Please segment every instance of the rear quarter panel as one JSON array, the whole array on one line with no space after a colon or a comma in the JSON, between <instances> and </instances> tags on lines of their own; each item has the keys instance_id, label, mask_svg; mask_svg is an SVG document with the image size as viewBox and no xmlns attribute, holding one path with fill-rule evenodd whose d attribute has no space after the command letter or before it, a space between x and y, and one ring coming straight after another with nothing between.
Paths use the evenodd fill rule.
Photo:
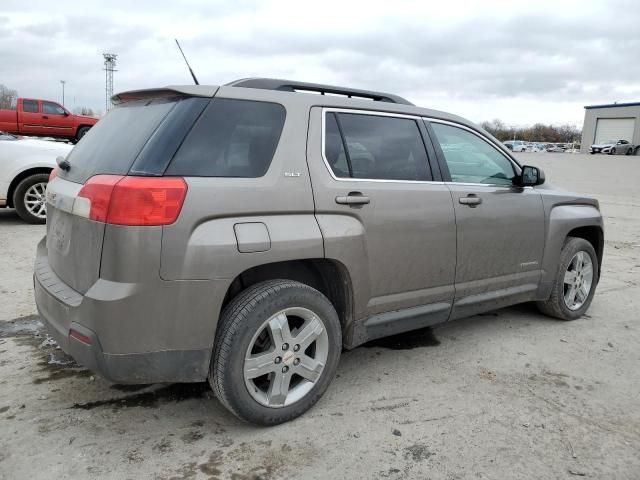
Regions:
<instances>
[{"instance_id":1,"label":"rear quarter panel","mask_svg":"<svg viewBox=\"0 0 640 480\"><path fill-rule=\"evenodd\" d=\"M309 174L306 163L306 140L309 108L302 103L282 98L281 104L285 107L287 114L280 140L269 169L262 178L187 177L188 195L177 223L163 228L161 263L161 277L166 280L193 280L224 279L230 284L233 279L248 268L274 262L305 258L322 258L324 254L322 236L314 216L314 207ZM270 241L268 250L240 253L234 225L241 223L251 223L262 222L266 227ZM221 87L216 97L250 99L274 102L274 96L267 91L244 89L233 89ZM285 177L285 172L295 174Z\"/></svg>"},{"instance_id":2,"label":"rear quarter panel","mask_svg":"<svg viewBox=\"0 0 640 480\"><path fill-rule=\"evenodd\" d=\"M0 110L0 131L14 133L18 131L18 114L16 110Z\"/></svg>"}]
</instances>

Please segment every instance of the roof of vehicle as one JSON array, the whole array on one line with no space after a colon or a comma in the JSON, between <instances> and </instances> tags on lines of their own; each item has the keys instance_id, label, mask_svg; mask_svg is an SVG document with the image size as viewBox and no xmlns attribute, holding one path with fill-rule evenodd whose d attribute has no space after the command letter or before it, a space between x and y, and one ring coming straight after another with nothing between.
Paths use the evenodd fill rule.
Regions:
<instances>
[{"instance_id":1,"label":"roof of vehicle","mask_svg":"<svg viewBox=\"0 0 640 480\"><path fill-rule=\"evenodd\" d=\"M148 98L169 97L179 95L206 97L218 96L224 98L244 99L248 97L260 101L282 103L285 107L292 106L306 108L317 107L340 108L355 110L382 112L425 117L458 123L479 132L492 139L494 144L518 163L505 146L491 134L467 119L441 111L419 107L396 95L373 91L278 79L260 78L238 79L224 86L206 85L178 85L124 92L113 95L112 100L115 104Z\"/></svg>"}]
</instances>

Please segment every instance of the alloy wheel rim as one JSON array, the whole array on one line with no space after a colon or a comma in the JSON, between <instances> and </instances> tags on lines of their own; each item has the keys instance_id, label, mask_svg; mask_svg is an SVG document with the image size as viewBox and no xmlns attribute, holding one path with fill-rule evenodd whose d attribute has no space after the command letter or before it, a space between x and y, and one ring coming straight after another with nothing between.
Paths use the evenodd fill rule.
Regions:
<instances>
[{"instance_id":1,"label":"alloy wheel rim","mask_svg":"<svg viewBox=\"0 0 640 480\"><path fill-rule=\"evenodd\" d=\"M329 340L326 328L321 318L309 309L298 307L291 307L278 312L265 321L253 336L246 351L243 370L245 384L251 397L262 405L273 408L280 408L291 405L305 397L319 381L326 365L329 352Z\"/></svg>"},{"instance_id":2,"label":"alloy wheel rim","mask_svg":"<svg viewBox=\"0 0 640 480\"><path fill-rule=\"evenodd\" d=\"M589 296L593 282L593 264L590 255L584 251L578 251L572 258L565 272L563 281L564 283L564 300L566 307L573 311L577 310L583 306Z\"/></svg>"},{"instance_id":3,"label":"alloy wheel rim","mask_svg":"<svg viewBox=\"0 0 640 480\"><path fill-rule=\"evenodd\" d=\"M46 183L37 183L28 188L24 196L24 204L29 213L40 219L46 218Z\"/></svg>"}]
</instances>

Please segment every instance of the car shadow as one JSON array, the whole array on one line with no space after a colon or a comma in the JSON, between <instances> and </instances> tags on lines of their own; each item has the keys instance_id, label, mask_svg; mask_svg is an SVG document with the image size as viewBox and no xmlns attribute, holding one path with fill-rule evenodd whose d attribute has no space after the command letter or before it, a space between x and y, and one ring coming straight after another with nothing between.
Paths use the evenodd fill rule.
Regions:
<instances>
[{"instance_id":1,"label":"car shadow","mask_svg":"<svg viewBox=\"0 0 640 480\"><path fill-rule=\"evenodd\" d=\"M182 384L120 385L112 384L101 379L74 362L72 358L63 353L45 333L45 328L38 315L29 315L0 325L0 338L12 337L20 345L32 347L35 351L35 360L32 383L36 385L47 384L52 387L50 397L60 395L55 401L60 407L72 411L89 411L105 409L117 414L132 409L170 410L172 416L187 422L193 420L194 413L198 411L197 421L231 428L240 427L252 428L229 414L215 396L207 382ZM474 316L372 341L353 350L344 352L338 372L350 372L336 381L348 382L348 376L356 374L359 369L376 368L374 363L362 362L362 355L369 349L376 348L375 356L384 365L399 353L395 350L411 350L426 347L435 347L455 341L460 337L481 333L487 335L502 334L512 328L520 330L533 322L548 322L552 324L559 323L537 312L533 304L523 304ZM54 388L60 380L83 384L82 388L69 395L66 388ZM190 406L181 407L175 405L183 402Z\"/></svg>"},{"instance_id":2,"label":"car shadow","mask_svg":"<svg viewBox=\"0 0 640 480\"><path fill-rule=\"evenodd\" d=\"M20 218L17 213L15 209L7 208L0 208L0 225L29 225Z\"/></svg>"}]
</instances>

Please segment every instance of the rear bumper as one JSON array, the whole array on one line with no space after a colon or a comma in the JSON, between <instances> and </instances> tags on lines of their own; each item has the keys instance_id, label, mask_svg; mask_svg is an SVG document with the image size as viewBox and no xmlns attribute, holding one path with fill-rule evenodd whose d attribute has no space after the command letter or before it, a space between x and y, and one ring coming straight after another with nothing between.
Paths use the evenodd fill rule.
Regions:
<instances>
[{"instance_id":1,"label":"rear bumper","mask_svg":"<svg viewBox=\"0 0 640 480\"><path fill-rule=\"evenodd\" d=\"M186 304L172 295L185 296L185 284L180 284L174 289L165 287L162 292L165 316L161 317L150 309L145 294L149 289L136 288L127 283L124 289L115 288L114 283L100 280L83 295L69 288L49 267L44 239L38 246L34 274L34 289L37 308L50 334L62 349L82 365L108 380L117 383L131 384L204 381L207 377L217 318L202 305L186 302L192 308L177 313L175 306ZM203 346L194 348L183 348L186 338ZM73 329L85 338L84 342L69 334ZM192 328L192 335L188 337L189 322L201 328ZM132 341L131 335L140 335L139 342ZM175 331L182 326L188 330L180 334ZM207 334L202 336L204 321ZM158 348L152 348L154 341ZM209 294L210 299L217 296Z\"/></svg>"}]
</instances>

